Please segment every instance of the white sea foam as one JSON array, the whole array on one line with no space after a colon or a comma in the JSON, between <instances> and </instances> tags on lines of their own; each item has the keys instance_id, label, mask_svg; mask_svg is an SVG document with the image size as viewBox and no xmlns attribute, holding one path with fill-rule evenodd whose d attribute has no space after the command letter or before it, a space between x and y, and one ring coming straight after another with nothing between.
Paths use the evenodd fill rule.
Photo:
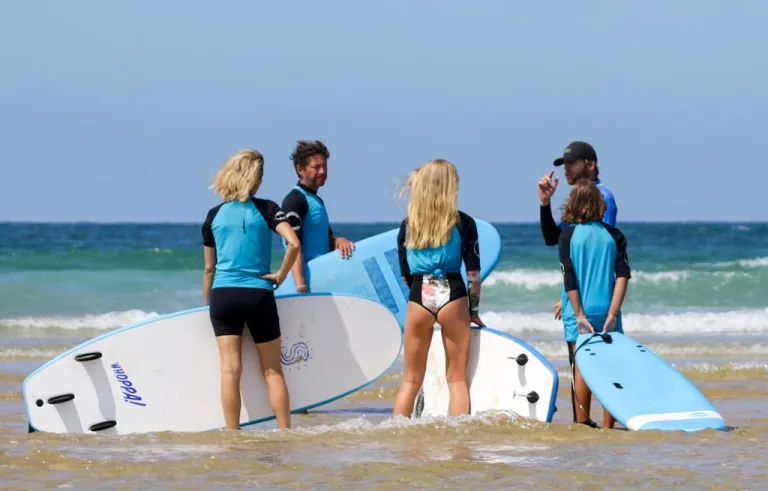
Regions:
<instances>
[{"instance_id":1,"label":"white sea foam","mask_svg":"<svg viewBox=\"0 0 768 491\"><path fill-rule=\"evenodd\" d=\"M85 329L108 330L132 324L159 315L153 311L149 313L136 309L125 311L117 311L98 314L79 316L35 316L0 319L0 327L11 327L31 329L55 329L74 330Z\"/></svg>"},{"instance_id":2,"label":"white sea foam","mask_svg":"<svg viewBox=\"0 0 768 491\"><path fill-rule=\"evenodd\" d=\"M674 334L760 333L768 332L768 309L754 309L723 312L692 312L661 314L641 314L629 313L623 315L624 331L628 333ZM532 314L512 312L486 312L480 315L486 324L496 329L515 334L542 332L563 332L562 322L554 319L551 313Z\"/></svg>"},{"instance_id":3,"label":"white sea foam","mask_svg":"<svg viewBox=\"0 0 768 491\"><path fill-rule=\"evenodd\" d=\"M557 270L515 269L492 272L484 282L483 286L492 286L507 285L520 287L530 290L534 290L561 286L563 281L561 273ZM671 284L689 280L694 274L710 276L720 281L732 279L739 276L751 276L745 272L719 271L710 272L685 270L649 272L637 270L632 272L632 283L652 285Z\"/></svg>"}]
</instances>

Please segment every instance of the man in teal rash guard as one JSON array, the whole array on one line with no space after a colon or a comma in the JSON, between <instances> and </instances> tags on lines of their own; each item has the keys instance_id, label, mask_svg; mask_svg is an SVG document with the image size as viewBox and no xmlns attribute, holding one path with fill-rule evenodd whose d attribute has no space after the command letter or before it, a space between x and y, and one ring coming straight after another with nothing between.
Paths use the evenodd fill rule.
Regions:
<instances>
[{"instance_id":1,"label":"man in teal rash guard","mask_svg":"<svg viewBox=\"0 0 768 491\"><path fill-rule=\"evenodd\" d=\"M617 206L613 193L599 180L598 160L595 149L588 143L581 141L573 141L565 149L562 157L556 158L553 162L555 167L563 166L566 179L569 185L573 185L579 178L586 178L594 181L601 194L606 205L606 209L602 221L612 227L616 227L617 213ZM569 225L561 222L558 226L553 217L550 201L558 185L559 179L553 179L554 169L539 180L537 189L540 201L540 224L543 237L547 246L558 246L560 234ZM574 317L573 309L568 300L567 293L563 290L561 294L561 298L554 306L554 313L555 319L567 321ZM569 342L568 347L570 364L573 365L573 346ZM574 402L574 421L576 421L575 401L572 394L572 402Z\"/></svg>"},{"instance_id":2,"label":"man in teal rash guard","mask_svg":"<svg viewBox=\"0 0 768 491\"><path fill-rule=\"evenodd\" d=\"M325 184L328 175L327 162L330 154L326 146L321 141L299 141L291 157L300 182L283 199L282 209L301 242L301 250L291 270L297 293L309 293L306 263L311 260L335 249L339 250L343 258L350 258L355 244L344 238L334 236L323 200L318 195L318 189Z\"/></svg>"}]
</instances>

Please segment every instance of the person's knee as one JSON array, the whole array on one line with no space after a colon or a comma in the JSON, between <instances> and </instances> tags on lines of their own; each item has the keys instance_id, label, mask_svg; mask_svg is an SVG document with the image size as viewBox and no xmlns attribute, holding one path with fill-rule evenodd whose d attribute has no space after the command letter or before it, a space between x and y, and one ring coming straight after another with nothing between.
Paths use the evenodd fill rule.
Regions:
<instances>
[{"instance_id":1,"label":"person's knee","mask_svg":"<svg viewBox=\"0 0 768 491\"><path fill-rule=\"evenodd\" d=\"M241 360L237 359L228 359L223 361L221 366L222 376L230 378L240 378L242 371L242 365Z\"/></svg>"},{"instance_id":2,"label":"person's knee","mask_svg":"<svg viewBox=\"0 0 768 491\"><path fill-rule=\"evenodd\" d=\"M421 386L425 377L424 371L409 370L411 371L406 371L403 375L403 383L405 384Z\"/></svg>"},{"instance_id":3,"label":"person's knee","mask_svg":"<svg viewBox=\"0 0 768 491\"><path fill-rule=\"evenodd\" d=\"M278 368L270 368L263 369L263 376L267 381L271 380L282 379L283 375L282 370Z\"/></svg>"},{"instance_id":4,"label":"person's knee","mask_svg":"<svg viewBox=\"0 0 768 491\"><path fill-rule=\"evenodd\" d=\"M466 383L467 379L466 375L466 371L456 370L448 370L446 374L446 382L449 384L462 383Z\"/></svg>"}]
</instances>

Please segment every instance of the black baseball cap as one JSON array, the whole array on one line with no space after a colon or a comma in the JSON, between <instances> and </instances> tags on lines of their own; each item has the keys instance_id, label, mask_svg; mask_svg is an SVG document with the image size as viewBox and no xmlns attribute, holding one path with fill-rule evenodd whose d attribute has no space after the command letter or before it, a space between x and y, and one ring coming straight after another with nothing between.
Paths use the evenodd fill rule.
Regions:
<instances>
[{"instance_id":1,"label":"black baseball cap","mask_svg":"<svg viewBox=\"0 0 768 491\"><path fill-rule=\"evenodd\" d=\"M597 161L597 156L593 147L588 143L580 141L576 141L569 144L564 151L563 156L554 160L554 166L561 166L565 161L586 160L590 160Z\"/></svg>"}]
</instances>

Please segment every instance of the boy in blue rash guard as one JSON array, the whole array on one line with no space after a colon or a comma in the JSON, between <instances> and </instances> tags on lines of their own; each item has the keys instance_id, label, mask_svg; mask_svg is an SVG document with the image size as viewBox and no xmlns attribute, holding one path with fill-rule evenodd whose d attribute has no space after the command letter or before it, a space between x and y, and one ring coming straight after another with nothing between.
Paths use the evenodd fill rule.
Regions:
<instances>
[{"instance_id":1,"label":"boy in blue rash guard","mask_svg":"<svg viewBox=\"0 0 768 491\"><path fill-rule=\"evenodd\" d=\"M306 294L309 290L307 278L306 262L338 248L343 258L350 257L354 248L354 243L342 237L334 237L324 202L318 195L318 189L325 184L327 177L327 161L330 155L326 146L321 141L299 141L291 156L299 181L283 200L282 209L301 242L301 251L291 271L297 292Z\"/></svg>"},{"instance_id":2,"label":"boy in blue rash guard","mask_svg":"<svg viewBox=\"0 0 768 491\"><path fill-rule=\"evenodd\" d=\"M397 240L401 273L410 290L404 330L403 350L404 364L403 381L397 394L393 410L393 416L411 417L416 396L423 382L435 322L440 324L446 358L446 378L450 398L448 415L469 414L470 405L467 381L467 371L471 334L471 322L484 326L479 317L480 267L478 231L474 219L457 209L458 175L455 168L450 162L439 159L430 162L412 172L406 187L410 189L407 218L403 220ZM462 262L466 268L468 285L464 285L461 274Z\"/></svg>"},{"instance_id":3,"label":"boy in blue rash guard","mask_svg":"<svg viewBox=\"0 0 768 491\"><path fill-rule=\"evenodd\" d=\"M221 364L221 399L226 427L234 430L239 428L241 410L240 381L242 373L242 330L247 326L256 345L261 371L267 385L268 395L279 428L290 428L289 397L281 365L281 333L274 289L282 284L299 252L299 240L287 221L284 213L274 202L253 197L262 183L263 171L263 156L255 150L242 150L226 161L215 178L213 188L223 201L209 211L202 227L205 266L203 280L203 300L209 307L209 314L218 346ZM272 233L278 233L287 242L287 250L280 268L276 273L270 273Z\"/></svg>"},{"instance_id":4,"label":"boy in blue rash guard","mask_svg":"<svg viewBox=\"0 0 768 491\"><path fill-rule=\"evenodd\" d=\"M559 255L564 284L563 290L568 299L562 314L566 341L570 352L575 355L574 349L579 333L623 331L621 309L631 275L628 260L626 239L620 230L601 221L606 205L596 184L588 179L579 179L574 185L564 208L562 221L570 225L563 230L559 237ZM576 401L576 422L596 427L590 418L591 393L582 378L574 358L573 363L573 383ZM604 410L603 428L613 428L614 418Z\"/></svg>"}]
</instances>

